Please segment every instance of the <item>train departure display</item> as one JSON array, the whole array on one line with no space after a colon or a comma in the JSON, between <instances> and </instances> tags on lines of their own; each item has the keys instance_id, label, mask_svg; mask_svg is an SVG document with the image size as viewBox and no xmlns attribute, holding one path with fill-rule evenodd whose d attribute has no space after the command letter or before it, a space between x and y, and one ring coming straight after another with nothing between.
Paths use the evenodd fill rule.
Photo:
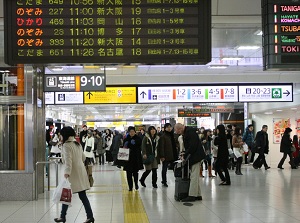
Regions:
<instances>
[{"instance_id":1,"label":"train departure display","mask_svg":"<svg viewBox=\"0 0 300 223\"><path fill-rule=\"evenodd\" d=\"M190 63L205 64L211 61L211 0L206 0L4 0L5 42L5 61L9 64L25 63L29 64L38 63L44 64L51 63L138 63L155 64L160 63Z\"/></svg>"},{"instance_id":2,"label":"train departure display","mask_svg":"<svg viewBox=\"0 0 300 223\"><path fill-rule=\"evenodd\" d=\"M300 69L300 56L299 58L300 50L300 1L290 0L263 0L263 35L264 57L264 69Z\"/></svg>"}]
</instances>

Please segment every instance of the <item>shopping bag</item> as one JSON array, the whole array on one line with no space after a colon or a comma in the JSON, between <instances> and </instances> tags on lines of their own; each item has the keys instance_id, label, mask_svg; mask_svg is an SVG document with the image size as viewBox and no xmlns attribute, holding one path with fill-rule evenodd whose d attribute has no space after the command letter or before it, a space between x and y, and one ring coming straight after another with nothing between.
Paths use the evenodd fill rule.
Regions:
<instances>
[{"instance_id":1,"label":"shopping bag","mask_svg":"<svg viewBox=\"0 0 300 223\"><path fill-rule=\"evenodd\" d=\"M68 179L64 179L66 180L62 180L55 190L52 199L52 201L57 204L60 203L62 203L71 206L72 193L71 186L71 185Z\"/></svg>"},{"instance_id":2,"label":"shopping bag","mask_svg":"<svg viewBox=\"0 0 300 223\"><path fill-rule=\"evenodd\" d=\"M129 148L119 148L119 150L118 154L117 159L120 160L128 161L129 159Z\"/></svg>"},{"instance_id":3,"label":"shopping bag","mask_svg":"<svg viewBox=\"0 0 300 223\"><path fill-rule=\"evenodd\" d=\"M248 145L245 143L243 145L243 151L246 153L250 152L249 151Z\"/></svg>"}]
</instances>

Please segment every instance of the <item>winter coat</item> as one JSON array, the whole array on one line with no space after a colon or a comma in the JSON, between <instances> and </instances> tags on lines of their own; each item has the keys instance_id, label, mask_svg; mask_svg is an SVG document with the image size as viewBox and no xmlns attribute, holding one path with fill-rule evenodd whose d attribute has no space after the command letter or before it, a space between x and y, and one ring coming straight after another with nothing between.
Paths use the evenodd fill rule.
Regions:
<instances>
[{"instance_id":1,"label":"winter coat","mask_svg":"<svg viewBox=\"0 0 300 223\"><path fill-rule=\"evenodd\" d=\"M122 135L116 132L116 134L113 138L112 143L110 149L110 150L113 155L117 155L122 144L122 137L123 139Z\"/></svg>"},{"instance_id":2,"label":"winter coat","mask_svg":"<svg viewBox=\"0 0 300 223\"><path fill-rule=\"evenodd\" d=\"M159 137L158 148L158 155L159 159L164 158L166 162L167 161L174 161L173 147L172 144L171 134L164 132L160 138Z\"/></svg>"},{"instance_id":3,"label":"winter coat","mask_svg":"<svg viewBox=\"0 0 300 223\"><path fill-rule=\"evenodd\" d=\"M261 130L262 131L258 131L256 135L255 142L256 140L255 146L256 144L255 148L256 146L255 152L259 152L260 149L263 149L264 151L264 153L268 154L269 150L269 145L268 134L265 132Z\"/></svg>"},{"instance_id":4,"label":"winter coat","mask_svg":"<svg viewBox=\"0 0 300 223\"><path fill-rule=\"evenodd\" d=\"M247 147L252 148L253 146L254 139L254 135L253 131L249 131L249 128L247 127L243 135L243 142L244 142L249 146Z\"/></svg>"},{"instance_id":5,"label":"winter coat","mask_svg":"<svg viewBox=\"0 0 300 223\"><path fill-rule=\"evenodd\" d=\"M138 171L143 169L142 157L141 150L141 139L136 135L135 134L132 138L129 134L124 140L123 147L125 148L129 148L130 150L129 157L129 161L125 162L123 170L131 172L138 172Z\"/></svg>"},{"instance_id":6,"label":"winter coat","mask_svg":"<svg viewBox=\"0 0 300 223\"><path fill-rule=\"evenodd\" d=\"M90 185L87 174L84 164L84 162L86 158L83 152L80 144L78 145L75 143L76 141L74 137L70 137L63 145L62 150L62 159L64 166L64 174L68 174L71 185L72 192L75 193L86 190L90 189Z\"/></svg>"},{"instance_id":7,"label":"winter coat","mask_svg":"<svg viewBox=\"0 0 300 223\"><path fill-rule=\"evenodd\" d=\"M283 153L290 154L292 153L291 149L293 145L292 139L291 139L289 134L284 134L281 140L280 147L280 152Z\"/></svg>"},{"instance_id":8,"label":"winter coat","mask_svg":"<svg viewBox=\"0 0 300 223\"><path fill-rule=\"evenodd\" d=\"M94 148L94 138L92 135L91 137L87 137L83 138L83 142L85 143L84 152L85 156L88 158L94 158L94 152L93 154ZM90 152L87 152L86 150L87 146L91 146L92 147Z\"/></svg>"},{"instance_id":9,"label":"winter coat","mask_svg":"<svg viewBox=\"0 0 300 223\"><path fill-rule=\"evenodd\" d=\"M214 145L217 146L218 146L217 159L218 160L220 160L224 162L228 162L229 155L228 148L227 139L225 135L218 135L214 140Z\"/></svg>"},{"instance_id":10,"label":"winter coat","mask_svg":"<svg viewBox=\"0 0 300 223\"><path fill-rule=\"evenodd\" d=\"M243 149L243 145L240 144L242 141L243 143L242 136L233 135L235 136L232 137L232 142L233 148L236 148Z\"/></svg>"},{"instance_id":11,"label":"winter coat","mask_svg":"<svg viewBox=\"0 0 300 223\"><path fill-rule=\"evenodd\" d=\"M105 154L105 148L103 146L103 138L101 137L95 137L94 140L95 140L95 144L97 145L96 149L98 154L101 155Z\"/></svg>"},{"instance_id":12,"label":"winter coat","mask_svg":"<svg viewBox=\"0 0 300 223\"><path fill-rule=\"evenodd\" d=\"M157 151L159 139L160 137L157 135L155 136L154 141L155 145L154 146L155 149L153 153L153 146L152 141L149 134L147 133L146 133L142 141L142 156L147 155L145 156L154 155L155 159L154 159L153 163L149 164L150 165L145 165L145 169L147 170L156 169L158 168L158 163L160 162L158 157L156 156L158 155Z\"/></svg>"},{"instance_id":13,"label":"winter coat","mask_svg":"<svg viewBox=\"0 0 300 223\"><path fill-rule=\"evenodd\" d=\"M59 142L54 146L55 145L51 146L51 151L49 152L53 153L58 154L56 153L61 153L61 151L60 146L61 146L59 141L60 141L58 136L59 135L55 134L52 140L54 142Z\"/></svg>"},{"instance_id":14,"label":"winter coat","mask_svg":"<svg viewBox=\"0 0 300 223\"><path fill-rule=\"evenodd\" d=\"M185 151L185 158L190 155L189 162L190 166L191 166L203 160L206 156L202 146L202 144L197 133L195 128L190 127L186 126L184 130L183 138Z\"/></svg>"},{"instance_id":15,"label":"winter coat","mask_svg":"<svg viewBox=\"0 0 300 223\"><path fill-rule=\"evenodd\" d=\"M201 140L201 142L205 151L206 155L211 155L212 152L211 147L212 143L211 145L212 138L209 136L206 138L202 137ZM205 139L206 141L205 143L203 142Z\"/></svg>"}]
</instances>

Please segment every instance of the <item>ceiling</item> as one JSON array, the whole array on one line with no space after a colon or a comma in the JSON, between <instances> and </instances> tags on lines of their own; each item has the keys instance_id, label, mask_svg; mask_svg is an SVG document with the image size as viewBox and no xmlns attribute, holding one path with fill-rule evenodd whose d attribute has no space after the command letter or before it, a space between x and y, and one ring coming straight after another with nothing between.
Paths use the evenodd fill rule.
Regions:
<instances>
[{"instance_id":1,"label":"ceiling","mask_svg":"<svg viewBox=\"0 0 300 223\"><path fill-rule=\"evenodd\" d=\"M261 30L261 0L212 0L212 62L206 65L169 65L117 64L112 64L105 66L117 68L116 70L110 70L106 72L107 77L106 81L107 85L149 84L196 83L230 83L263 82L281 83L285 82L294 83L294 95L300 94L300 84L299 72L271 71L263 71L262 66L262 40L261 35L257 35ZM110 121L117 120L158 120L165 117L175 117L177 114L177 109L185 107L188 108L193 106L191 104L127 105L85 105L47 106L47 118L65 119L70 118L77 121L88 120L106 120ZM47 74L86 73L96 73L103 72L94 64L49 64L45 70ZM274 106L277 111L280 104L289 111L291 107L297 107L300 111L300 97L293 103L288 105L279 103L275 106L274 103L264 103L263 109L258 110L259 106L254 107L257 111L262 113L269 110ZM1 7L3 0L0 0L0 60L4 67L3 60L4 37L3 24L3 7ZM227 61L221 60L225 56L242 56L242 59L238 61L231 60ZM228 65L227 69L210 69L208 65ZM238 46L258 46L257 49L238 50ZM234 106L242 106L237 104Z\"/></svg>"}]
</instances>

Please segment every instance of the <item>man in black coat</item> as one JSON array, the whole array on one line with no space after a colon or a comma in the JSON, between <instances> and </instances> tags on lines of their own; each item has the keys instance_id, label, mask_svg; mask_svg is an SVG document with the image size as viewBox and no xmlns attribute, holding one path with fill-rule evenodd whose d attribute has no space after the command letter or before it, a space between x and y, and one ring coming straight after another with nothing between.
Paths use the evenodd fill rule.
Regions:
<instances>
[{"instance_id":1,"label":"man in black coat","mask_svg":"<svg viewBox=\"0 0 300 223\"><path fill-rule=\"evenodd\" d=\"M268 154L269 150L269 144L268 135L267 133L268 127L267 125L263 125L261 131L257 132L255 141L257 153L259 153L259 155L258 157L253 164L253 168L257 169L261 167L262 165L263 164L266 170L270 168L266 162L265 158L265 154Z\"/></svg>"},{"instance_id":2,"label":"man in black coat","mask_svg":"<svg viewBox=\"0 0 300 223\"><path fill-rule=\"evenodd\" d=\"M189 196L181 201L185 202L192 202L196 200L202 200L199 178L200 168L200 163L205 157L205 153L204 151L198 135L195 128L187 127L179 123L177 123L174 128L176 133L180 135L183 135L183 139L185 151L184 157L187 158L189 155L189 162L191 170L190 179L190 181Z\"/></svg>"},{"instance_id":3,"label":"man in black coat","mask_svg":"<svg viewBox=\"0 0 300 223\"><path fill-rule=\"evenodd\" d=\"M83 149L84 149L85 145L85 142L83 142L83 138L85 138L86 137L88 132L87 127L86 125L83 125L83 131L81 131L79 136L80 138L80 143Z\"/></svg>"}]
</instances>

